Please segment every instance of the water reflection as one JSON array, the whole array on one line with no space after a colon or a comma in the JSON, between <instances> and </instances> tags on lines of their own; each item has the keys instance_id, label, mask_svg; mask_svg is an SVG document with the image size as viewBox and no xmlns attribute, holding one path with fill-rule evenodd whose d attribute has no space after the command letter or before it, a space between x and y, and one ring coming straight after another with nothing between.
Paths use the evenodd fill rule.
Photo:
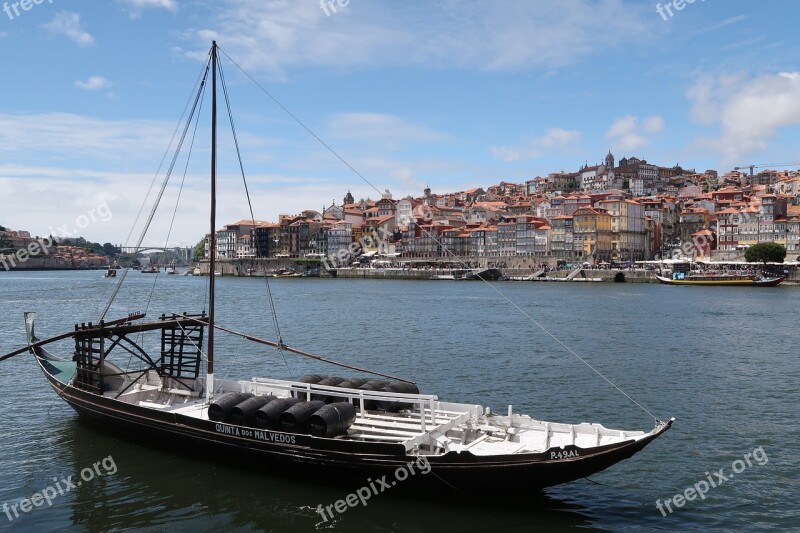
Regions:
<instances>
[{"instance_id":1,"label":"water reflection","mask_svg":"<svg viewBox=\"0 0 800 533\"><path fill-rule=\"evenodd\" d=\"M538 492L493 502L477 495L455 494L419 498L407 493L382 494L371 499L366 507L355 507L325 523L316 511L318 505L329 505L346 496L348 489L318 480L302 482L289 476L249 471L235 466L209 462L124 441L93 426L72 419L56 425L54 429L67 471L76 472L111 454L118 469L116 474L97 478L79 487L69 503L69 523L85 531L104 531L125 528L172 527L242 531L408 531L529 531L533 526L554 529L584 528L590 526L581 506L567 503Z\"/></svg>"}]
</instances>

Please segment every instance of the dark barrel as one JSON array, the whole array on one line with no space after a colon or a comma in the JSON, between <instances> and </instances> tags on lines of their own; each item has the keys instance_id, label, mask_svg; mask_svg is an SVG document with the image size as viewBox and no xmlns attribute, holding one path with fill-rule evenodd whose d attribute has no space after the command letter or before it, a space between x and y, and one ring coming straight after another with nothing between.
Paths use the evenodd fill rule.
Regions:
<instances>
[{"instance_id":1,"label":"dark barrel","mask_svg":"<svg viewBox=\"0 0 800 533\"><path fill-rule=\"evenodd\" d=\"M318 385L333 386L339 386L340 383L347 381L343 378L339 377L328 377L316 383ZM336 401L342 398L337 397L330 397L326 394L313 394L311 397L312 400L317 401Z\"/></svg>"},{"instance_id":2,"label":"dark barrel","mask_svg":"<svg viewBox=\"0 0 800 533\"><path fill-rule=\"evenodd\" d=\"M417 386L413 384L404 382L393 382L379 389L382 391L389 392L411 394L419 394L419 390ZM391 411L398 411L412 407L412 404L386 400L381 400L376 402L376 408L380 410Z\"/></svg>"},{"instance_id":3,"label":"dark barrel","mask_svg":"<svg viewBox=\"0 0 800 533\"><path fill-rule=\"evenodd\" d=\"M232 424L239 425L253 425L255 421L256 413L260 408L277 398L275 396L269 395L270 396L252 397L238 404L232 409L229 417Z\"/></svg>"},{"instance_id":4,"label":"dark barrel","mask_svg":"<svg viewBox=\"0 0 800 533\"><path fill-rule=\"evenodd\" d=\"M349 378L336 386L344 388L352 389L356 389L361 386L368 381L360 378Z\"/></svg>"},{"instance_id":5,"label":"dark barrel","mask_svg":"<svg viewBox=\"0 0 800 533\"><path fill-rule=\"evenodd\" d=\"M209 405L208 412L208 416L210 420L218 422L226 421L229 417L231 412L235 406L253 396L253 394L247 393L239 393L231 392L223 395L223 396Z\"/></svg>"},{"instance_id":6,"label":"dark barrel","mask_svg":"<svg viewBox=\"0 0 800 533\"><path fill-rule=\"evenodd\" d=\"M298 398L280 398L270 402L257 410L255 417L256 426L263 429L268 429L275 430L280 429L280 417L282 413L294 405L303 401Z\"/></svg>"},{"instance_id":7,"label":"dark barrel","mask_svg":"<svg viewBox=\"0 0 800 533\"><path fill-rule=\"evenodd\" d=\"M329 376L321 375L305 375L299 379L299 382L311 384L315 384L322 380L327 378Z\"/></svg>"},{"instance_id":8,"label":"dark barrel","mask_svg":"<svg viewBox=\"0 0 800 533\"><path fill-rule=\"evenodd\" d=\"M318 410L326 405L323 401L310 401L308 402L300 402L294 405L285 411L280 416L280 426L282 431L293 433L308 433L308 423L311 416Z\"/></svg>"},{"instance_id":9,"label":"dark barrel","mask_svg":"<svg viewBox=\"0 0 800 533\"><path fill-rule=\"evenodd\" d=\"M329 438L345 434L356 418L356 410L355 406L348 402L337 402L328 404L321 408L312 415L309 420L309 430L311 434L316 437L327 437Z\"/></svg>"},{"instance_id":10,"label":"dark barrel","mask_svg":"<svg viewBox=\"0 0 800 533\"><path fill-rule=\"evenodd\" d=\"M334 386L352 390L356 389L367 382L366 380L359 378L349 378ZM327 403L332 403L346 401L345 397L331 395L317 394L312 399L325 401Z\"/></svg>"},{"instance_id":11,"label":"dark barrel","mask_svg":"<svg viewBox=\"0 0 800 533\"><path fill-rule=\"evenodd\" d=\"M390 383L386 381L372 380L358 387L359 390L374 391L379 391L383 387ZM376 409L375 402L374 400L364 400L364 409L371 410Z\"/></svg>"},{"instance_id":12,"label":"dark barrel","mask_svg":"<svg viewBox=\"0 0 800 533\"><path fill-rule=\"evenodd\" d=\"M337 377L326 377L325 379L321 380L317 383L318 385L335 386L345 381L345 378Z\"/></svg>"}]
</instances>

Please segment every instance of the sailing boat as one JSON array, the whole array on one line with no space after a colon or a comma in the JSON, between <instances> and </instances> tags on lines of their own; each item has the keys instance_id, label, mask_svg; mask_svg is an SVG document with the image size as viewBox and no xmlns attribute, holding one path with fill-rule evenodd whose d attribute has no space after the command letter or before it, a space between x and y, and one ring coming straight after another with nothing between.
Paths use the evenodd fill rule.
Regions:
<instances>
[{"instance_id":1,"label":"sailing boat","mask_svg":"<svg viewBox=\"0 0 800 533\"><path fill-rule=\"evenodd\" d=\"M84 419L106 430L172 447L202 453L205 458L248 460L251 464L291 470L293 474L318 479L322 475L361 479L391 473L415 460L428 462L432 476L414 476L413 482L435 488L453 487L486 493L537 489L587 477L637 453L670 428L674 420L658 421L651 431L616 430L594 423L571 424L542 421L512 411L500 415L480 405L442 401L434 394L422 394L411 381L337 362L284 345L283 340L271 341L227 329L215 322L215 275L209 275L208 313L163 315L149 322L141 312L116 320L78 324L72 331L41 341L35 334L35 313L24 313L28 346L2 357L0 361L25 353L32 354L52 389ZM217 379L214 374L215 333L219 331L356 372L378 376L380 380L355 377L347 379L313 375L295 381L262 377L246 379ZM213 42L205 72L211 71L212 97L210 242L209 273L216 272L216 113L218 49ZM44 346L67 339L74 341L74 357L64 358L52 353ZM160 335L160 353L148 353L136 337L146 333ZM139 368L123 367L111 360L120 354L123 361L139 360Z\"/></svg>"}]
</instances>

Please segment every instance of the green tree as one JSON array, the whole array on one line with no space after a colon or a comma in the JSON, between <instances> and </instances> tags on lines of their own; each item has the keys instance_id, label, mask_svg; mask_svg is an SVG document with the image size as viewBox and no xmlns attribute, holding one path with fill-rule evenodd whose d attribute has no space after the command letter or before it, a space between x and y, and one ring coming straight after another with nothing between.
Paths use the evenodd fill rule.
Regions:
<instances>
[{"instance_id":1,"label":"green tree","mask_svg":"<svg viewBox=\"0 0 800 533\"><path fill-rule=\"evenodd\" d=\"M205 256L205 251L206 239L203 239L197 243L193 250L193 257L195 261L200 261Z\"/></svg>"},{"instance_id":2,"label":"green tree","mask_svg":"<svg viewBox=\"0 0 800 533\"><path fill-rule=\"evenodd\" d=\"M750 247L745 252L745 259L749 262L762 262L765 264L768 262L782 263L786 256L786 249L782 244L774 243L760 243Z\"/></svg>"},{"instance_id":3,"label":"green tree","mask_svg":"<svg viewBox=\"0 0 800 533\"><path fill-rule=\"evenodd\" d=\"M4 226L0 225L0 231L7 231L7 230Z\"/></svg>"},{"instance_id":4,"label":"green tree","mask_svg":"<svg viewBox=\"0 0 800 533\"><path fill-rule=\"evenodd\" d=\"M110 243L103 243L102 247L104 251L104 255L109 256L114 256L119 254L121 250Z\"/></svg>"}]
</instances>

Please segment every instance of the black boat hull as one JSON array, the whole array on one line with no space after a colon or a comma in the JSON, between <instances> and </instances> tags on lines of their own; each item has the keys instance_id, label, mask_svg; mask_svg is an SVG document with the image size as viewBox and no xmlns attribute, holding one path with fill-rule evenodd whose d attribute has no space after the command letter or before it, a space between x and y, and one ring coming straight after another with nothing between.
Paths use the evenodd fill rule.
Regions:
<instances>
[{"instance_id":1,"label":"black boat hull","mask_svg":"<svg viewBox=\"0 0 800 533\"><path fill-rule=\"evenodd\" d=\"M169 450L224 462L244 464L251 468L297 476L308 476L310 480L318 480L322 471L328 476L344 481L364 481L389 475L417 460L416 456L409 456L401 444L361 442L253 429L216 422L131 404L83 391L59 381L39 362L44 373L56 393L72 407L82 419L98 427ZM434 456L424 456L432 474L409 477L409 483L437 490L449 488L474 491L476 487L492 485L492 493L539 489L583 478L603 470L635 454L670 427L669 422L659 430L638 441L632 440L589 450L570 446L558 450L563 458L552 459L556 452L494 456L478 456L467 451Z\"/></svg>"}]
</instances>

